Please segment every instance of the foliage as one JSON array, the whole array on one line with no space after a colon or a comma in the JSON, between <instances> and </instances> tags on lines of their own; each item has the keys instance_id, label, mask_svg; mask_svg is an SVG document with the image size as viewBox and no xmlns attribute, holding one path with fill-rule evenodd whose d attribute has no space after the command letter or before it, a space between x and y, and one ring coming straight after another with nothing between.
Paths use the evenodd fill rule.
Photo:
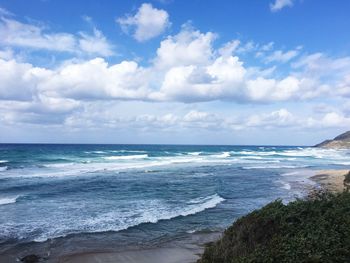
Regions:
<instances>
[{"instance_id":1,"label":"foliage","mask_svg":"<svg viewBox=\"0 0 350 263\"><path fill-rule=\"evenodd\" d=\"M350 185L350 171L345 175L344 184L346 185Z\"/></svg>"},{"instance_id":2,"label":"foliage","mask_svg":"<svg viewBox=\"0 0 350 263\"><path fill-rule=\"evenodd\" d=\"M232 226L227 229L220 240L214 243L208 244L202 257L197 263L219 263L252 262L344 262L350 262L350 192L331 194L322 192L304 200L297 200L285 205L279 199L237 220Z\"/></svg>"}]
</instances>

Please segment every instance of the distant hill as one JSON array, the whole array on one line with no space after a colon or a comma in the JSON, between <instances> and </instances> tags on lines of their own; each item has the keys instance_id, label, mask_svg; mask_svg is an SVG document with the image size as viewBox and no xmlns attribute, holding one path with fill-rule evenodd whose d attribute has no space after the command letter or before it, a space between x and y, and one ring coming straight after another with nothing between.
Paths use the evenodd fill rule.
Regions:
<instances>
[{"instance_id":1,"label":"distant hill","mask_svg":"<svg viewBox=\"0 0 350 263\"><path fill-rule=\"evenodd\" d=\"M315 147L332 148L349 148L350 150L350 131L348 131L336 137L332 140L327 140L319 144L315 145Z\"/></svg>"}]
</instances>

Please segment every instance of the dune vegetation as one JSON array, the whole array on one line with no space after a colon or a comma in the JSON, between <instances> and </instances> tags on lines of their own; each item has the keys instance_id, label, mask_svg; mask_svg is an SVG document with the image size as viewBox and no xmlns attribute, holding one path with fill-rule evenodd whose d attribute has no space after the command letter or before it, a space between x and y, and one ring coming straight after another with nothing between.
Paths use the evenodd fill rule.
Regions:
<instances>
[{"instance_id":1,"label":"dune vegetation","mask_svg":"<svg viewBox=\"0 0 350 263\"><path fill-rule=\"evenodd\" d=\"M291 202L286 205L280 200L275 201L239 219L225 231L221 239L215 243L208 244L201 259L197 263L223 263L248 262L350 262L350 193L346 192L334 194L323 192L317 192L305 199Z\"/></svg>"}]
</instances>

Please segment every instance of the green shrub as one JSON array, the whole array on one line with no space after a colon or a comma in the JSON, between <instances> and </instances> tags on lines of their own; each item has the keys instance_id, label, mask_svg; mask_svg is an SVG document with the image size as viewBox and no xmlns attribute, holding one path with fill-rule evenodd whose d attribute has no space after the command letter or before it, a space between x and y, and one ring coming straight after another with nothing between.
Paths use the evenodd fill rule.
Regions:
<instances>
[{"instance_id":1,"label":"green shrub","mask_svg":"<svg viewBox=\"0 0 350 263\"><path fill-rule=\"evenodd\" d=\"M350 262L350 193L345 192L340 194L321 193L305 200L298 200L285 205L279 200L271 203L262 208L251 213L239 219L230 227L225 231L222 238L218 241L207 246L201 259L197 263L224 263L247 262L339 262Z\"/></svg>"},{"instance_id":2,"label":"green shrub","mask_svg":"<svg viewBox=\"0 0 350 263\"><path fill-rule=\"evenodd\" d=\"M350 185L350 171L345 175L344 184L346 185Z\"/></svg>"}]
</instances>

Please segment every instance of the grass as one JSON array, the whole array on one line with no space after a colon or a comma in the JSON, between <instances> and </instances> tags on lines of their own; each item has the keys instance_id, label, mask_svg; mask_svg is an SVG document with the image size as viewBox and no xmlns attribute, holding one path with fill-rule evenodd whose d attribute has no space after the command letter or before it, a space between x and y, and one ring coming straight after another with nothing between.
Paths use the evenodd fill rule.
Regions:
<instances>
[{"instance_id":1,"label":"grass","mask_svg":"<svg viewBox=\"0 0 350 263\"><path fill-rule=\"evenodd\" d=\"M279 199L237 220L232 226L227 229L220 240L207 246L201 259L197 263L224 263L249 262L350 262L350 192L335 194L321 192L304 200L297 200L285 205Z\"/></svg>"}]
</instances>

